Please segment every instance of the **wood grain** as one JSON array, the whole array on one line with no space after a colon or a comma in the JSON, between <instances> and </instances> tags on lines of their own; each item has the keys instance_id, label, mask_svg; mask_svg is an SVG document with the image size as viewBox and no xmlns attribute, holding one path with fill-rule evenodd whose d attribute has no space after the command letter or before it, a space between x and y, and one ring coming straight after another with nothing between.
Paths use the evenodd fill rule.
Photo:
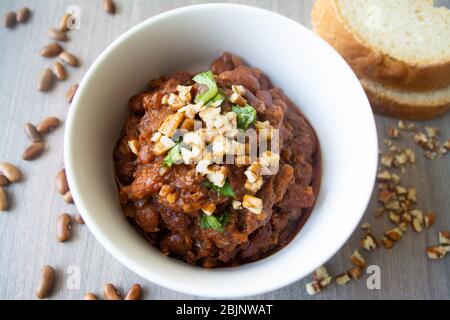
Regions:
<instances>
[{"instance_id":1,"label":"wood grain","mask_svg":"<svg viewBox=\"0 0 450 320\"><path fill-rule=\"evenodd\" d=\"M76 213L75 206L65 204L62 197L55 190L54 177L63 164L63 126L46 136L47 148L41 158L33 162L22 161L20 155L28 143L22 127L27 122L37 123L48 116L57 116L64 120L69 107L64 98L67 88L79 81L95 58L111 41L128 29L149 17L173 8L208 1L152 0L117 0L117 14L111 17L102 10L101 1L84 0L36 1L1 0L0 15L27 5L34 11L30 21L11 30L0 28L0 40L2 51L0 58L0 161L8 161L17 164L24 173L24 181L7 188L13 209L9 212L0 214L0 299L33 299L41 267L46 264L54 266L57 271L57 286L51 299L81 299L86 292L91 291L101 296L103 285L112 281L123 293L134 283L141 283L145 289L144 294L145 299L176 299L197 298L162 288L137 276L117 262L92 236L86 226L74 225L73 239L63 244L56 241L55 226L58 215L63 212ZM417 166L402 174L405 185L417 185L421 209L436 211L439 221L432 229L418 234L409 231L398 245L390 252L380 248L369 256L368 263L381 267L381 290L369 290L366 286L367 274L359 281L350 283L344 287L333 285L321 294L313 297L308 296L304 288L307 278L285 288L251 298L268 299L450 299L450 259L429 262L424 255L424 247L437 243L437 231L450 228L449 184L450 178L450 156L432 162L419 155ZM68 67L69 80L56 83L50 94L36 91L37 76L43 68L51 65L52 61L38 55L39 48L51 42L46 33L51 26L56 26L66 7L73 4L81 8L81 29L69 33L70 41L62 45L81 58L81 67L77 69ZM269 9L287 16L310 27L309 15L313 0L250 1L237 2ZM348 258L353 250L358 247L361 230L356 230L351 238L327 264L329 271L335 275L348 269L350 265ZM373 212L377 205L373 197L363 220L372 223L374 235L380 235L391 225L387 219L373 219ZM450 137L450 113L441 118L418 124L440 127L444 138ZM376 117L381 147L388 128L397 122L393 119ZM80 284L68 282L75 269L80 271ZM411 140L404 136L399 143L412 146ZM439 1L449 6L450 1Z\"/></svg>"}]
</instances>

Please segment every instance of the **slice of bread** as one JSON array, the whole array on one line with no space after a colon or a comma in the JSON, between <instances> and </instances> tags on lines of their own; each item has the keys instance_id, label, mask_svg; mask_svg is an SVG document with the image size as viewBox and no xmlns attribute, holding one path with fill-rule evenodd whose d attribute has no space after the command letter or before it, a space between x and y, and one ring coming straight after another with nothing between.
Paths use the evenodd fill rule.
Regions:
<instances>
[{"instance_id":1,"label":"slice of bread","mask_svg":"<svg viewBox=\"0 0 450 320\"><path fill-rule=\"evenodd\" d=\"M367 94L374 112L384 115L392 116L405 119L416 120L425 120L433 118L444 113L450 109L450 86L439 90L424 92L416 92L408 90L404 90L388 87L378 82L366 79L360 79L361 83Z\"/></svg>"},{"instance_id":2,"label":"slice of bread","mask_svg":"<svg viewBox=\"0 0 450 320\"><path fill-rule=\"evenodd\" d=\"M314 31L332 45L344 58L360 78L365 78L377 81L382 84L406 90L419 91L436 90L450 86L450 9L433 7L433 1L429 0L316 0L312 14L312 22Z\"/></svg>"}]
</instances>

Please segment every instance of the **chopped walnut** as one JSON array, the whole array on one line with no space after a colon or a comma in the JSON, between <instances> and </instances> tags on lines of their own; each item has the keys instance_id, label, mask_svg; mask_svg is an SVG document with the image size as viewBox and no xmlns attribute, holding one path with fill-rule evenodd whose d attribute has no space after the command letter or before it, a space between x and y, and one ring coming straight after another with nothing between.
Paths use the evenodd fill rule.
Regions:
<instances>
[{"instance_id":1,"label":"chopped walnut","mask_svg":"<svg viewBox=\"0 0 450 320\"><path fill-rule=\"evenodd\" d=\"M339 285L344 285L348 283L348 282L352 280L351 279L347 273L345 273L336 277L335 282Z\"/></svg>"},{"instance_id":2,"label":"chopped walnut","mask_svg":"<svg viewBox=\"0 0 450 320\"><path fill-rule=\"evenodd\" d=\"M214 212L216 209L216 205L213 203L209 204L208 204L202 207L201 209L206 215L211 216Z\"/></svg>"},{"instance_id":3,"label":"chopped walnut","mask_svg":"<svg viewBox=\"0 0 450 320\"><path fill-rule=\"evenodd\" d=\"M167 196L170 192L171 194L172 189L170 185L163 185L160 190L159 195L162 196Z\"/></svg>"},{"instance_id":4,"label":"chopped walnut","mask_svg":"<svg viewBox=\"0 0 450 320\"><path fill-rule=\"evenodd\" d=\"M242 203L242 206L252 212L256 214L260 214L262 211L263 205L262 200L253 196L249 195L244 195Z\"/></svg>"},{"instance_id":5,"label":"chopped walnut","mask_svg":"<svg viewBox=\"0 0 450 320\"><path fill-rule=\"evenodd\" d=\"M201 159L196 166L196 172L202 175L206 175L211 172L210 171L208 168L210 164L211 166L211 161L207 159Z\"/></svg>"},{"instance_id":6,"label":"chopped walnut","mask_svg":"<svg viewBox=\"0 0 450 320\"><path fill-rule=\"evenodd\" d=\"M245 95L246 91L245 87L241 85L232 85L231 88L233 93L236 93L242 96Z\"/></svg>"},{"instance_id":7,"label":"chopped walnut","mask_svg":"<svg viewBox=\"0 0 450 320\"><path fill-rule=\"evenodd\" d=\"M381 242L382 240L383 246L387 249L391 249L393 247L394 243L391 239L386 236L383 236Z\"/></svg>"},{"instance_id":8,"label":"chopped walnut","mask_svg":"<svg viewBox=\"0 0 450 320\"><path fill-rule=\"evenodd\" d=\"M360 254L358 250L355 250L351 256L350 259L352 263L356 266L361 267L365 267L365 260L361 254Z\"/></svg>"},{"instance_id":9,"label":"chopped walnut","mask_svg":"<svg viewBox=\"0 0 450 320\"><path fill-rule=\"evenodd\" d=\"M193 120L189 118L185 118L180 127L180 129L187 130L185 131L190 131L194 130L194 120Z\"/></svg>"},{"instance_id":10,"label":"chopped walnut","mask_svg":"<svg viewBox=\"0 0 450 320\"><path fill-rule=\"evenodd\" d=\"M410 213L408 212L404 212L401 217L401 221L406 222L410 222L412 221L412 217Z\"/></svg>"},{"instance_id":11,"label":"chopped walnut","mask_svg":"<svg viewBox=\"0 0 450 320\"><path fill-rule=\"evenodd\" d=\"M418 202L417 197L417 192L416 188L410 188L409 190L408 188L407 199L415 203L417 203Z\"/></svg>"},{"instance_id":12,"label":"chopped walnut","mask_svg":"<svg viewBox=\"0 0 450 320\"><path fill-rule=\"evenodd\" d=\"M399 195L404 195L408 193L408 190L405 188L401 186L395 186L396 194Z\"/></svg>"},{"instance_id":13,"label":"chopped walnut","mask_svg":"<svg viewBox=\"0 0 450 320\"><path fill-rule=\"evenodd\" d=\"M162 134L161 133L157 131L158 132L154 132L151 138L151 141L155 143L159 142L162 136Z\"/></svg>"},{"instance_id":14,"label":"chopped walnut","mask_svg":"<svg viewBox=\"0 0 450 320\"><path fill-rule=\"evenodd\" d=\"M422 220L416 217L414 217L412 221L412 229L416 232L420 233L421 232L423 228L422 227Z\"/></svg>"},{"instance_id":15,"label":"chopped walnut","mask_svg":"<svg viewBox=\"0 0 450 320\"><path fill-rule=\"evenodd\" d=\"M317 280L312 282L306 284L306 290L309 295L314 295L321 292L321 287Z\"/></svg>"},{"instance_id":16,"label":"chopped walnut","mask_svg":"<svg viewBox=\"0 0 450 320\"><path fill-rule=\"evenodd\" d=\"M391 182L395 184L399 184L401 179L400 178L397 174L392 174L391 177Z\"/></svg>"},{"instance_id":17,"label":"chopped walnut","mask_svg":"<svg viewBox=\"0 0 450 320\"><path fill-rule=\"evenodd\" d=\"M172 110L178 110L184 106L185 104L185 103L179 96L174 94L175 93L171 93L169 96L168 100L167 98L167 103Z\"/></svg>"},{"instance_id":18,"label":"chopped walnut","mask_svg":"<svg viewBox=\"0 0 450 320\"><path fill-rule=\"evenodd\" d=\"M394 156L389 154L390 155L385 155L381 157L381 161L380 159L382 165L388 168L391 168L393 164L394 160Z\"/></svg>"},{"instance_id":19,"label":"chopped walnut","mask_svg":"<svg viewBox=\"0 0 450 320\"><path fill-rule=\"evenodd\" d=\"M385 234L388 238L394 241L399 241L401 238L403 234L401 230L397 227L387 231Z\"/></svg>"},{"instance_id":20,"label":"chopped walnut","mask_svg":"<svg viewBox=\"0 0 450 320\"><path fill-rule=\"evenodd\" d=\"M313 276L314 280L318 281L321 287L323 288L327 286L331 283L332 279L328 272L326 268L322 266L323 267L320 267L314 271Z\"/></svg>"},{"instance_id":21,"label":"chopped walnut","mask_svg":"<svg viewBox=\"0 0 450 320\"><path fill-rule=\"evenodd\" d=\"M426 250L428 258L432 260L440 259L444 257L449 251L449 247L444 246L440 245L441 246L436 246L428 247Z\"/></svg>"},{"instance_id":22,"label":"chopped walnut","mask_svg":"<svg viewBox=\"0 0 450 320\"><path fill-rule=\"evenodd\" d=\"M394 162L393 162L395 167L400 167L408 163L408 158L406 154L405 153L401 153L394 156Z\"/></svg>"},{"instance_id":23,"label":"chopped walnut","mask_svg":"<svg viewBox=\"0 0 450 320\"><path fill-rule=\"evenodd\" d=\"M388 129L388 133L389 137L394 138L394 139L399 137L400 135L400 133L398 129L394 127L392 127Z\"/></svg>"},{"instance_id":24,"label":"chopped walnut","mask_svg":"<svg viewBox=\"0 0 450 320\"><path fill-rule=\"evenodd\" d=\"M166 200L170 203L176 203L174 202L178 199L178 195L175 193L171 193L166 196Z\"/></svg>"},{"instance_id":25,"label":"chopped walnut","mask_svg":"<svg viewBox=\"0 0 450 320\"><path fill-rule=\"evenodd\" d=\"M174 113L166 118L159 128L158 131L167 136L171 138L175 133L178 128L181 124L184 119L184 114L182 113Z\"/></svg>"},{"instance_id":26,"label":"chopped walnut","mask_svg":"<svg viewBox=\"0 0 450 320\"><path fill-rule=\"evenodd\" d=\"M234 104L236 104L240 106L245 106L246 102L247 103L246 99L237 93L235 92L234 91L230 97L229 96L229 101Z\"/></svg>"},{"instance_id":27,"label":"chopped walnut","mask_svg":"<svg viewBox=\"0 0 450 320\"><path fill-rule=\"evenodd\" d=\"M439 243L442 245L450 245L450 232L448 231L442 231L440 232L439 233Z\"/></svg>"},{"instance_id":28,"label":"chopped walnut","mask_svg":"<svg viewBox=\"0 0 450 320\"><path fill-rule=\"evenodd\" d=\"M408 162L411 164L415 164L416 162L416 156L415 152L411 149L408 148L404 150L404 152L408 159Z\"/></svg>"},{"instance_id":29,"label":"chopped walnut","mask_svg":"<svg viewBox=\"0 0 450 320\"><path fill-rule=\"evenodd\" d=\"M222 188L225 183L226 178L227 174L227 168L224 166L213 166L209 171L207 175L207 179L215 185Z\"/></svg>"},{"instance_id":30,"label":"chopped walnut","mask_svg":"<svg viewBox=\"0 0 450 320\"><path fill-rule=\"evenodd\" d=\"M130 140L129 142L128 140L128 145L133 154L137 155L139 154L140 144L139 146L139 141L137 140Z\"/></svg>"},{"instance_id":31,"label":"chopped walnut","mask_svg":"<svg viewBox=\"0 0 450 320\"><path fill-rule=\"evenodd\" d=\"M232 200L232 205L233 209L237 210L242 208L242 203L243 202L234 200L233 202Z\"/></svg>"},{"instance_id":32,"label":"chopped walnut","mask_svg":"<svg viewBox=\"0 0 450 320\"><path fill-rule=\"evenodd\" d=\"M444 143L443 147L444 145L444 148L450 151L450 138Z\"/></svg>"},{"instance_id":33,"label":"chopped walnut","mask_svg":"<svg viewBox=\"0 0 450 320\"><path fill-rule=\"evenodd\" d=\"M428 137L432 139L436 138L439 134L439 129L434 127L425 127L425 130Z\"/></svg>"},{"instance_id":34,"label":"chopped walnut","mask_svg":"<svg viewBox=\"0 0 450 320\"><path fill-rule=\"evenodd\" d=\"M427 137L424 133L420 132L417 132L419 133L414 134L413 139L415 143L422 147L424 146L428 143L428 139Z\"/></svg>"},{"instance_id":35,"label":"chopped walnut","mask_svg":"<svg viewBox=\"0 0 450 320\"><path fill-rule=\"evenodd\" d=\"M389 210L398 211L401 209L400 204L400 202L398 201L389 201L389 202L385 204L385 209Z\"/></svg>"},{"instance_id":36,"label":"chopped walnut","mask_svg":"<svg viewBox=\"0 0 450 320\"><path fill-rule=\"evenodd\" d=\"M158 155L162 155L176 145L176 144L173 140L166 136L162 136L159 142L155 144L153 151Z\"/></svg>"},{"instance_id":37,"label":"chopped walnut","mask_svg":"<svg viewBox=\"0 0 450 320\"><path fill-rule=\"evenodd\" d=\"M368 251L372 251L376 249L377 247L377 243L375 239L371 234L367 234L360 242L362 247L366 250Z\"/></svg>"},{"instance_id":38,"label":"chopped walnut","mask_svg":"<svg viewBox=\"0 0 450 320\"><path fill-rule=\"evenodd\" d=\"M415 209L413 210L411 210L410 213L412 216L418 219L422 222L423 222L423 212L421 210Z\"/></svg>"},{"instance_id":39,"label":"chopped walnut","mask_svg":"<svg viewBox=\"0 0 450 320\"><path fill-rule=\"evenodd\" d=\"M347 273L353 280L357 280L361 277L362 273L362 269L359 267L354 267L350 269L349 269Z\"/></svg>"},{"instance_id":40,"label":"chopped walnut","mask_svg":"<svg viewBox=\"0 0 450 320\"><path fill-rule=\"evenodd\" d=\"M377 178L379 181L390 181L392 177L391 173L388 171L385 171L378 173Z\"/></svg>"},{"instance_id":41,"label":"chopped walnut","mask_svg":"<svg viewBox=\"0 0 450 320\"><path fill-rule=\"evenodd\" d=\"M166 105L168 105L169 97L168 95L164 95L161 100L161 104Z\"/></svg>"},{"instance_id":42,"label":"chopped walnut","mask_svg":"<svg viewBox=\"0 0 450 320\"><path fill-rule=\"evenodd\" d=\"M424 214L424 222L426 227L428 228L434 225L436 218L436 217L435 213L431 212Z\"/></svg>"},{"instance_id":43,"label":"chopped walnut","mask_svg":"<svg viewBox=\"0 0 450 320\"><path fill-rule=\"evenodd\" d=\"M179 93L179 97L184 104L187 104L191 102L192 98L191 92L192 88L192 86L185 86L179 85L177 86L177 90Z\"/></svg>"},{"instance_id":44,"label":"chopped walnut","mask_svg":"<svg viewBox=\"0 0 450 320\"><path fill-rule=\"evenodd\" d=\"M407 232L408 228L408 223L406 222L400 222L398 225L399 229L404 233Z\"/></svg>"},{"instance_id":45,"label":"chopped walnut","mask_svg":"<svg viewBox=\"0 0 450 320\"><path fill-rule=\"evenodd\" d=\"M394 193L387 190L383 190L379 192L378 197L378 201L385 204L389 203L393 199L395 195Z\"/></svg>"},{"instance_id":46,"label":"chopped walnut","mask_svg":"<svg viewBox=\"0 0 450 320\"><path fill-rule=\"evenodd\" d=\"M398 123L398 125L399 129L403 130L407 130L407 127L403 120L399 120Z\"/></svg>"},{"instance_id":47,"label":"chopped walnut","mask_svg":"<svg viewBox=\"0 0 450 320\"><path fill-rule=\"evenodd\" d=\"M400 222L401 217L400 214L395 212L394 212L390 211L389 210L388 215L389 220L395 224L401 223Z\"/></svg>"},{"instance_id":48,"label":"chopped walnut","mask_svg":"<svg viewBox=\"0 0 450 320\"><path fill-rule=\"evenodd\" d=\"M370 224L367 222L366 222L361 225L361 229L365 231L369 231L371 228Z\"/></svg>"}]
</instances>

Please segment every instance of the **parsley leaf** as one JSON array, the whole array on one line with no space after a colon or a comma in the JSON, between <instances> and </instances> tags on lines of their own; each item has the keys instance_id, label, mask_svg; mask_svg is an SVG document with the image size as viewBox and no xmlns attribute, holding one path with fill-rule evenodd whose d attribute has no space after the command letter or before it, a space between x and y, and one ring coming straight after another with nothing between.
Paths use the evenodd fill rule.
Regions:
<instances>
[{"instance_id":1,"label":"parsley leaf","mask_svg":"<svg viewBox=\"0 0 450 320\"><path fill-rule=\"evenodd\" d=\"M206 188L212 189L218 192L220 195L229 197L234 198L235 198L235 193L230 183L229 182L225 182L225 183L222 187L218 187L208 180L205 180L203 184Z\"/></svg>"},{"instance_id":2,"label":"parsley leaf","mask_svg":"<svg viewBox=\"0 0 450 320\"><path fill-rule=\"evenodd\" d=\"M180 145L179 143L176 145L171 149L170 150L164 159L163 166L171 167L173 164L177 164L181 163L182 159L181 156Z\"/></svg>"},{"instance_id":3,"label":"parsley leaf","mask_svg":"<svg viewBox=\"0 0 450 320\"><path fill-rule=\"evenodd\" d=\"M213 229L222 232L224 231L224 225L226 225L229 221L229 215L228 211L218 215L213 215L209 216L203 213L200 217L200 225L201 229L205 230L206 229Z\"/></svg>"},{"instance_id":4,"label":"parsley leaf","mask_svg":"<svg viewBox=\"0 0 450 320\"><path fill-rule=\"evenodd\" d=\"M227 223L230 221L230 217L229 212L223 212L223 213L217 216L218 221L223 225L229 224Z\"/></svg>"},{"instance_id":5,"label":"parsley leaf","mask_svg":"<svg viewBox=\"0 0 450 320\"><path fill-rule=\"evenodd\" d=\"M213 75L211 71L208 71L200 73L193 77L193 81L194 81L199 84L206 85L208 89L208 90L202 93L196 95L195 99L195 103L203 102L203 104L205 104L216 96L218 92L218 88Z\"/></svg>"},{"instance_id":6,"label":"parsley leaf","mask_svg":"<svg viewBox=\"0 0 450 320\"><path fill-rule=\"evenodd\" d=\"M257 119L257 114L256 110L252 107L247 104L243 107L236 106L232 106L232 111L236 113L237 115L237 122L238 128L242 129L243 130L247 130L249 126L255 123Z\"/></svg>"},{"instance_id":7,"label":"parsley leaf","mask_svg":"<svg viewBox=\"0 0 450 320\"><path fill-rule=\"evenodd\" d=\"M219 89L219 92L208 102L207 106L210 106L217 103L217 105L221 106L220 105L225 99L225 95Z\"/></svg>"}]
</instances>

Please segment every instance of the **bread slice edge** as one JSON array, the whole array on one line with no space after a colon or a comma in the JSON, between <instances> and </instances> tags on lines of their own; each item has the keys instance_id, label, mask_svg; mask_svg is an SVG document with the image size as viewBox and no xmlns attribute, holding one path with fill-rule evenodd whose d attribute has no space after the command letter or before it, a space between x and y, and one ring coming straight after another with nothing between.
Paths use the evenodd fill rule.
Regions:
<instances>
[{"instance_id":1,"label":"bread slice edge","mask_svg":"<svg viewBox=\"0 0 450 320\"><path fill-rule=\"evenodd\" d=\"M450 83L450 60L435 64L426 64L416 65L395 59L358 36L358 32L354 32L345 21L340 12L338 4L338 0L316 0L311 14L313 30L337 50L349 64L359 78L368 78L394 88L416 91L426 91L435 90L447 87Z\"/></svg>"},{"instance_id":2,"label":"bread slice edge","mask_svg":"<svg viewBox=\"0 0 450 320\"><path fill-rule=\"evenodd\" d=\"M360 79L362 85L370 101L373 111L378 114L404 119L415 120L428 120L444 114L450 109L450 85L446 88L434 91L424 93L390 88L368 79Z\"/></svg>"}]
</instances>

